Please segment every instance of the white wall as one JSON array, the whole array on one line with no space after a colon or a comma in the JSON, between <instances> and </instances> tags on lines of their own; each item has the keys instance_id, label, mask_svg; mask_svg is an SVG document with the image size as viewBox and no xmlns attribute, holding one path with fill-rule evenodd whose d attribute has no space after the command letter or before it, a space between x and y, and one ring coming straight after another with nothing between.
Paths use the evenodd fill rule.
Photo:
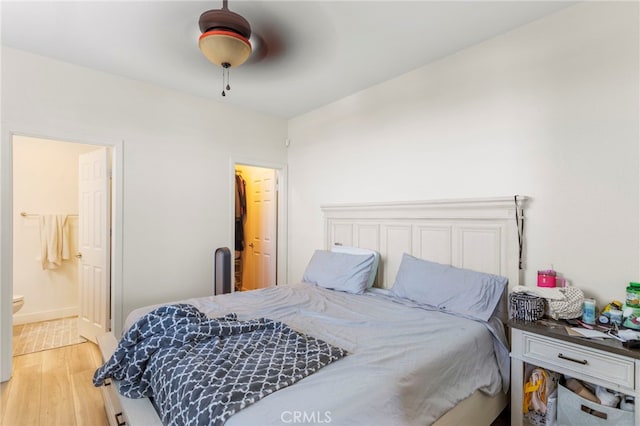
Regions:
<instances>
[{"instance_id":1,"label":"white wall","mask_svg":"<svg viewBox=\"0 0 640 426\"><path fill-rule=\"evenodd\" d=\"M30 134L37 130L39 136L60 140L107 144L123 141L124 192L123 197L123 315L138 306L212 293L212 258L215 247L231 246L231 210L228 204L231 197L230 162L233 157L280 164L286 163L286 121L251 111L234 108L225 104L175 92L144 83L91 70L2 46L2 145L10 143L10 132ZM5 342L10 338L10 307L5 298L10 295L10 277L5 266L8 251L5 242L11 234L5 206L12 201L5 193L6 179L10 179L9 149L4 146L0 172L3 182L1 239L3 243L1 330L3 346L2 378L6 376Z\"/></svg>"},{"instance_id":2,"label":"white wall","mask_svg":"<svg viewBox=\"0 0 640 426\"><path fill-rule=\"evenodd\" d=\"M526 221L526 284L535 285L536 270L553 267L600 302L624 298L627 282L640 279L639 222L639 39L637 3L584 2L320 109L289 121L290 220L289 225L290 281L298 281L314 249L323 246L321 205L330 203L432 199L522 194L532 197Z\"/></svg>"},{"instance_id":3,"label":"white wall","mask_svg":"<svg viewBox=\"0 0 640 426\"><path fill-rule=\"evenodd\" d=\"M78 214L78 159L80 154L96 149L96 146L50 141L16 135L13 139L13 234L14 238L13 251L13 293L24 295L25 303L21 310L13 316L14 324L39 321L76 315L78 306L78 280L77 259L73 256L77 251L78 216L67 217L71 259L62 262L59 268L43 270L41 261L40 214ZM30 213L25 217L21 216L20 212Z\"/></svg>"},{"instance_id":4,"label":"white wall","mask_svg":"<svg viewBox=\"0 0 640 426\"><path fill-rule=\"evenodd\" d=\"M230 158L234 156L274 162L286 162L286 121L159 88L151 85L106 74L3 47L2 67L3 91L2 101L3 121L16 130L28 129L30 124L51 123L52 132L74 132L89 139L124 140L124 295L125 311L149 303L211 293L211 269L213 252L216 247L227 245L230 239L228 198L230 189L229 174Z\"/></svg>"}]
</instances>

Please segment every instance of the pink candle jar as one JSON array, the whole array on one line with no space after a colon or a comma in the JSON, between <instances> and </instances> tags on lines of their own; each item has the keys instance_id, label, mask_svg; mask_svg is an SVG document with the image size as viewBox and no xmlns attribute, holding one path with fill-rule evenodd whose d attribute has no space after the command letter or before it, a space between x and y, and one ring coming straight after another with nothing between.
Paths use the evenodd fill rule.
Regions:
<instances>
[{"instance_id":1,"label":"pink candle jar","mask_svg":"<svg viewBox=\"0 0 640 426\"><path fill-rule=\"evenodd\" d=\"M538 275L537 284L538 287L556 287L556 272L553 270L541 270L543 271L538 271Z\"/></svg>"}]
</instances>

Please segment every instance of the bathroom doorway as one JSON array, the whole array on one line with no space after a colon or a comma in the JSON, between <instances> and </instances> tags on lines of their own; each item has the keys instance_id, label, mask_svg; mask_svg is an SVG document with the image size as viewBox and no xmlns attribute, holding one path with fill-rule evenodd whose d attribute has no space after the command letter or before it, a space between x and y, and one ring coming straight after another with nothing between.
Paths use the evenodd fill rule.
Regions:
<instances>
[{"instance_id":1,"label":"bathroom doorway","mask_svg":"<svg viewBox=\"0 0 640 426\"><path fill-rule=\"evenodd\" d=\"M30 126L20 129L4 126L0 148L1 201L0 206L0 250L2 254L0 258L0 322L0 383L11 379L13 359L13 345L12 341L13 331L12 302L13 286L13 249L14 237L13 232L14 224L21 220L20 209L14 208L13 191L13 141L15 137L24 136L48 140L63 141L84 145L89 144L110 149L111 172L111 192L112 206L109 212L111 224L111 263L109 268L111 277L110 314L111 319L109 327L115 333L120 333L123 322L122 291L122 244L123 228L122 224L123 210L123 140L91 140L85 135L76 134L76 132L63 132L65 137L51 137L51 135L58 133L60 129L46 126ZM36 263L36 255L32 259Z\"/></svg>"},{"instance_id":2,"label":"bathroom doorway","mask_svg":"<svg viewBox=\"0 0 640 426\"><path fill-rule=\"evenodd\" d=\"M77 317L77 328L72 320L63 322L74 326L65 333L74 333L94 341L97 334L109 331L110 293L109 267L110 261L109 238L109 208L111 196L109 185L110 165L108 147L15 135L13 139L13 293L24 297L24 306L13 317L14 326ZM103 247L100 254L91 253L87 241L97 239ZM42 328L54 331L60 326Z\"/></svg>"},{"instance_id":3,"label":"bathroom doorway","mask_svg":"<svg viewBox=\"0 0 640 426\"><path fill-rule=\"evenodd\" d=\"M233 228L234 242L234 291L251 290L275 286L286 277L285 265L286 247L284 243L285 197L284 189L286 180L286 169L282 166L237 162L233 166L233 209L234 224Z\"/></svg>"}]
</instances>

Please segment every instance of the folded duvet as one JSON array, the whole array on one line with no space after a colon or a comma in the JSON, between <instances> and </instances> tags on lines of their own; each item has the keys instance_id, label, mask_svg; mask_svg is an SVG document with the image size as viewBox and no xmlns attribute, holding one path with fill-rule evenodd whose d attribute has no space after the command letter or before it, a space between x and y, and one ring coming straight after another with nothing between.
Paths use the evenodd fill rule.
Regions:
<instances>
[{"instance_id":1,"label":"folded duvet","mask_svg":"<svg viewBox=\"0 0 640 426\"><path fill-rule=\"evenodd\" d=\"M346 351L315 338L297 332L283 323L263 318L239 321L234 313L215 319L210 318L190 304L174 304L160 307L143 316L125 333L112 357L95 372L93 382L98 387L109 377L120 381L120 393L131 398L152 397L164 425L181 425L185 424L212 425L223 424L231 415L270 394L302 379L346 355Z\"/></svg>"}]
</instances>

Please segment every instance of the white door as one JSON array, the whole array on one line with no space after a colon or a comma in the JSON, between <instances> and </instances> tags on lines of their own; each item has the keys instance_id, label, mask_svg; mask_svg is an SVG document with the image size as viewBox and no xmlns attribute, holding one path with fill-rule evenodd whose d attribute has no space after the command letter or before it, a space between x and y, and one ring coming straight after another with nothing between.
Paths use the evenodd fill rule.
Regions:
<instances>
[{"instance_id":1,"label":"white door","mask_svg":"<svg viewBox=\"0 0 640 426\"><path fill-rule=\"evenodd\" d=\"M245 235L245 251L246 267L244 268L243 285L246 289L254 289L275 286L276 280L277 203L276 180L276 173L274 169L251 167L248 169L250 174L247 184L246 192L247 202L247 219Z\"/></svg>"},{"instance_id":2,"label":"white door","mask_svg":"<svg viewBox=\"0 0 640 426\"><path fill-rule=\"evenodd\" d=\"M78 329L80 335L97 343L96 335L104 333L110 329L110 224L110 197L108 159L107 148L101 148L79 156L79 236L78 240L79 254L79 306Z\"/></svg>"}]
</instances>

